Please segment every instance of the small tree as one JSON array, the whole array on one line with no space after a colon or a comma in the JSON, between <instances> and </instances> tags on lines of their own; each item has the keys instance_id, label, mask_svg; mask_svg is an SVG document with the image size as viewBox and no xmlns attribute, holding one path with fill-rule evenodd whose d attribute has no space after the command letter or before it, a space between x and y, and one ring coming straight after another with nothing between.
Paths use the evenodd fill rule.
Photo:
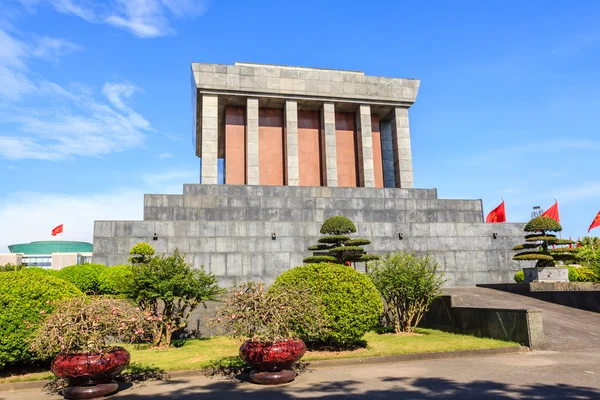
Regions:
<instances>
[{"instance_id":1,"label":"small tree","mask_svg":"<svg viewBox=\"0 0 600 400\"><path fill-rule=\"evenodd\" d=\"M522 251L514 256L512 260L525 261L536 261L536 267L552 267L556 266L556 262L567 262L577 260L578 247L573 247L574 241L556 238L556 235L548 232L558 232L562 231L561 225L554 219L544 216L540 216L533 219L526 224L524 231L530 233L525 235L525 239L526 243L515 246L512 250Z\"/></svg>"},{"instance_id":2,"label":"small tree","mask_svg":"<svg viewBox=\"0 0 600 400\"><path fill-rule=\"evenodd\" d=\"M157 330L154 334L154 345L170 346L173 334L187 325L190 313L201 304L205 306L205 302L215 300L222 291L217 284L215 276L205 271L203 267L199 269L192 268L191 264L186 263L183 257L176 248L172 256L154 256L146 263L139 263L133 266L133 275L126 294L137 303L142 310L159 322Z\"/></svg>"},{"instance_id":3,"label":"small tree","mask_svg":"<svg viewBox=\"0 0 600 400\"><path fill-rule=\"evenodd\" d=\"M445 281L437 263L429 255L423 258L410 254L399 252L386 255L383 259L370 262L371 271L369 276L387 304L389 311L385 316L389 324L393 326L396 333L413 332L433 300L441 296L441 287Z\"/></svg>"},{"instance_id":4,"label":"small tree","mask_svg":"<svg viewBox=\"0 0 600 400\"><path fill-rule=\"evenodd\" d=\"M129 254L132 255L129 259L129 262L133 264L146 264L150 262L155 253L155 249L147 243L143 242L139 242L130 249Z\"/></svg>"},{"instance_id":5,"label":"small tree","mask_svg":"<svg viewBox=\"0 0 600 400\"><path fill-rule=\"evenodd\" d=\"M323 224L320 231L324 236L318 239L318 244L309 247L308 250L325 253L308 257L303 260L304 263L311 263L328 262L345 265L349 265L353 262L366 262L380 258L380 256L366 253L362 246L369 245L372 241L362 238L352 238L348 235L357 231L356 227L351 220L343 216L335 216L327 219Z\"/></svg>"}]
</instances>

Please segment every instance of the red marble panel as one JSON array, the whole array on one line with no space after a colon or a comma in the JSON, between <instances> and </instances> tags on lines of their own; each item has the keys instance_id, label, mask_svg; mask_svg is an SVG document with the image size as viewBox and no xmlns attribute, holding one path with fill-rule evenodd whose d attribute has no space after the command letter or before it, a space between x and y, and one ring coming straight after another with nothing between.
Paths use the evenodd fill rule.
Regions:
<instances>
[{"instance_id":1,"label":"red marble panel","mask_svg":"<svg viewBox=\"0 0 600 400\"><path fill-rule=\"evenodd\" d=\"M259 185L284 185L284 147L283 110L272 108L259 108Z\"/></svg>"},{"instance_id":2,"label":"red marble panel","mask_svg":"<svg viewBox=\"0 0 600 400\"><path fill-rule=\"evenodd\" d=\"M321 156L320 125L320 112L317 110L298 110L298 149L300 186L321 186L321 167L322 169Z\"/></svg>"},{"instance_id":3,"label":"red marble panel","mask_svg":"<svg viewBox=\"0 0 600 400\"><path fill-rule=\"evenodd\" d=\"M336 122L336 152L338 176L338 187L357 187L357 160L355 125L355 113L351 113L335 112Z\"/></svg>"},{"instance_id":4,"label":"red marble panel","mask_svg":"<svg viewBox=\"0 0 600 400\"><path fill-rule=\"evenodd\" d=\"M241 185L245 184L246 152L245 127L245 107L238 107L228 106L225 111L225 184L236 184Z\"/></svg>"}]
</instances>

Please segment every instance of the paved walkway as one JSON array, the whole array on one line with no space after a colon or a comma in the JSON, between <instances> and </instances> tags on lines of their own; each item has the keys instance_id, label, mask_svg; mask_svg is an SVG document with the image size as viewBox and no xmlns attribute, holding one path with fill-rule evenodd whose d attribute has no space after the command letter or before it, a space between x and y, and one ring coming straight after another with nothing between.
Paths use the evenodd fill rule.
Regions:
<instances>
[{"instance_id":1,"label":"paved walkway","mask_svg":"<svg viewBox=\"0 0 600 400\"><path fill-rule=\"evenodd\" d=\"M600 348L600 313L596 313L559 305L523 296L492 289L473 287L449 288L444 290L444 294L461 296L464 301L464 306L481 307L514 308L534 308L541 309L547 350L583 349L591 346Z\"/></svg>"},{"instance_id":2,"label":"paved walkway","mask_svg":"<svg viewBox=\"0 0 600 400\"><path fill-rule=\"evenodd\" d=\"M302 374L293 382L284 386L266 387L249 383L202 377L177 380L149 382L124 389L112 398L119 399L154 399L158 400L173 399L245 399L323 399L327 400L358 399L559 399L600 399L600 349L582 349L582 351L558 352L548 351L491 357L373 365L363 367L329 367ZM0 393L0 398L8 400L53 400L61 397L44 395L36 392Z\"/></svg>"}]
</instances>

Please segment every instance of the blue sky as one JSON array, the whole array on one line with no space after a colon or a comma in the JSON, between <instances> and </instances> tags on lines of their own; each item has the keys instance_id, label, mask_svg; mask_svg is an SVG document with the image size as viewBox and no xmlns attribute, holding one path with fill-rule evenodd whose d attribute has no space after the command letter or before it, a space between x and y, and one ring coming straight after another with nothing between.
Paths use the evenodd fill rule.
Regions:
<instances>
[{"instance_id":1,"label":"blue sky","mask_svg":"<svg viewBox=\"0 0 600 400\"><path fill-rule=\"evenodd\" d=\"M422 81L417 101L410 111L415 184L422 188L437 187L440 198L482 198L486 213L505 198L509 221L527 221L534 204L546 208L558 199L565 236L582 236L600 208L600 179L598 175L600 88L600 3L595 1L562 2L532 1L386 1L367 3L309 0L301 2L263 1L127 0L3 0L0 6L0 188L0 253L11 243L49 239L52 227L65 223L64 239L91 241L94 219L142 219L144 193L181 193L181 183L197 182L199 163L191 146L190 61L231 64L240 61L359 70L371 75L417 78Z\"/></svg>"}]
</instances>

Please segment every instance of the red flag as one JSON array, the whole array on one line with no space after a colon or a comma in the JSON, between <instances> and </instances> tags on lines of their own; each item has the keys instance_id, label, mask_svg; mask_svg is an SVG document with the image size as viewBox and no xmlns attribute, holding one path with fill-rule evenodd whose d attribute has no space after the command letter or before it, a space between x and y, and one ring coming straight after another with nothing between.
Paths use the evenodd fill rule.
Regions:
<instances>
[{"instance_id":1,"label":"red flag","mask_svg":"<svg viewBox=\"0 0 600 400\"><path fill-rule=\"evenodd\" d=\"M570 242L569 247L569 248L573 248L572 244ZM569 235L569 240L572 241L571 235L570 237Z\"/></svg>"},{"instance_id":2,"label":"red flag","mask_svg":"<svg viewBox=\"0 0 600 400\"><path fill-rule=\"evenodd\" d=\"M554 202L556 203L552 206L541 215L547 217L548 217L553 219L558 222L560 222L560 220L557 201Z\"/></svg>"},{"instance_id":3,"label":"red flag","mask_svg":"<svg viewBox=\"0 0 600 400\"><path fill-rule=\"evenodd\" d=\"M506 222L505 204L503 199L502 203L489 213L486 218L486 222L489 223L499 223Z\"/></svg>"},{"instance_id":4,"label":"red flag","mask_svg":"<svg viewBox=\"0 0 600 400\"><path fill-rule=\"evenodd\" d=\"M576 246L578 247L581 247L582 246L580 237L579 236L577 242Z\"/></svg>"},{"instance_id":5,"label":"red flag","mask_svg":"<svg viewBox=\"0 0 600 400\"><path fill-rule=\"evenodd\" d=\"M52 230L52 236L56 236L58 234L63 232L63 224L61 224L59 225L53 229Z\"/></svg>"},{"instance_id":6,"label":"red flag","mask_svg":"<svg viewBox=\"0 0 600 400\"><path fill-rule=\"evenodd\" d=\"M591 224L588 230L588 234L593 228L600 226L600 212L598 212L598 213L594 220Z\"/></svg>"}]
</instances>

